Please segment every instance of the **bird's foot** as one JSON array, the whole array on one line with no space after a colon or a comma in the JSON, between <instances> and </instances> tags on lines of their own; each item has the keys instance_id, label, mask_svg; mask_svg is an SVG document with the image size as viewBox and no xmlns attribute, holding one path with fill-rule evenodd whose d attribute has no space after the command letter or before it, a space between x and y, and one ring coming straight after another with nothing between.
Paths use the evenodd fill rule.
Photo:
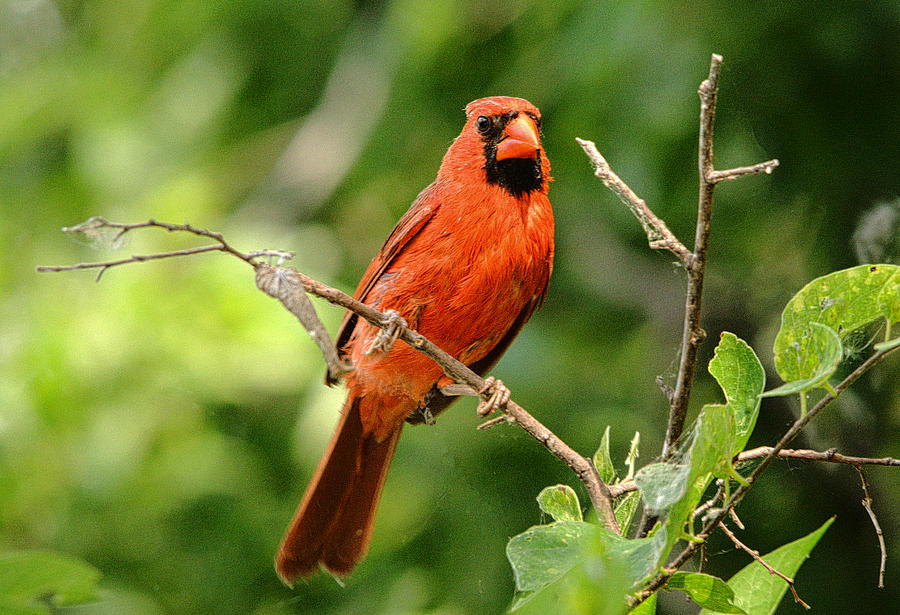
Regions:
<instances>
[{"instance_id":1,"label":"bird's foot","mask_svg":"<svg viewBox=\"0 0 900 615\"><path fill-rule=\"evenodd\" d=\"M502 381L491 376L484 380L484 385L479 392L479 396L489 393L488 399L480 402L476 411L479 416L484 417L496 411L504 411L511 396L510 390L504 385Z\"/></svg>"},{"instance_id":2,"label":"bird's foot","mask_svg":"<svg viewBox=\"0 0 900 615\"><path fill-rule=\"evenodd\" d=\"M384 312L385 316L385 327L379 332L366 352L369 357L380 351L386 354L390 352L398 338L401 332L401 327L406 327L407 323L396 310L388 310Z\"/></svg>"}]
</instances>

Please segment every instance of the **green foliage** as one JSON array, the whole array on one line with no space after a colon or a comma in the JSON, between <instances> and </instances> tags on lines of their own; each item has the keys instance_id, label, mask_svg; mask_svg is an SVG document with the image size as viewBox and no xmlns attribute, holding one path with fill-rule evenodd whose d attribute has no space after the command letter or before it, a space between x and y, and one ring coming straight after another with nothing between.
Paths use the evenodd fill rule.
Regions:
<instances>
[{"instance_id":1,"label":"green foliage","mask_svg":"<svg viewBox=\"0 0 900 615\"><path fill-rule=\"evenodd\" d=\"M855 331L877 319L884 318L886 325L885 339L890 339L891 325L900 319L900 266L882 264L878 265L863 265L835 272L815 279L802 288L786 305L782 314L782 324L774 343L775 366L783 380L788 383L803 381L803 390L824 385L842 356L840 341ZM789 389L779 393L797 392Z\"/></svg>"},{"instance_id":2,"label":"green foliage","mask_svg":"<svg viewBox=\"0 0 900 615\"><path fill-rule=\"evenodd\" d=\"M510 609L526 615L537 615L560 612L575 615L623 615L628 608L623 598L630 585L629 574L621 556L611 551L608 536L597 526L586 524L588 530L580 539L582 550L577 562L560 578L531 592L518 593Z\"/></svg>"},{"instance_id":3,"label":"green foliage","mask_svg":"<svg viewBox=\"0 0 900 615\"><path fill-rule=\"evenodd\" d=\"M843 354L841 341L837 333L828 326L815 322L811 322L801 331L791 330L790 336L797 341L775 355L781 358L781 373L783 378L800 377L761 395L763 397L773 397L805 392L811 389L828 387L828 380L840 364Z\"/></svg>"},{"instance_id":4,"label":"green foliage","mask_svg":"<svg viewBox=\"0 0 900 615\"><path fill-rule=\"evenodd\" d=\"M629 610L629 615L656 615L656 606L658 593L654 593L646 600L630 611Z\"/></svg>"},{"instance_id":5,"label":"green foliage","mask_svg":"<svg viewBox=\"0 0 900 615\"><path fill-rule=\"evenodd\" d=\"M632 491L619 498L615 506L614 512L617 524L623 531L627 531L631 524L641 500L641 494L637 491Z\"/></svg>"},{"instance_id":6,"label":"green foliage","mask_svg":"<svg viewBox=\"0 0 900 615\"><path fill-rule=\"evenodd\" d=\"M0 554L0 612L10 615L50 615L55 607L59 607L80 604L96 600L96 587L102 574L90 565L74 557L60 553L33 551L18 551Z\"/></svg>"},{"instance_id":7,"label":"green foliage","mask_svg":"<svg viewBox=\"0 0 900 615\"><path fill-rule=\"evenodd\" d=\"M778 389L764 394L765 376L762 365L751 347L732 333L723 332L707 369L723 390L727 404L706 404L684 437L676 454L669 461L647 464L633 476L638 491L625 494L615 505L617 520L626 532L640 496L647 510L661 519L648 538L630 539L583 522L575 493L562 486L547 488L540 494L541 509L557 520L548 526L536 526L509 541L508 555L516 575L517 589L526 601L580 567L591 557L601 554L618 576L625 570L629 592L637 591L670 557L679 540L697 540L691 528L696 507L714 478L722 479L727 499L730 479L748 485L731 463L748 442L759 416L761 398L824 386L840 361L843 347L836 331L850 332L882 316L891 324L897 317L895 297L900 297L900 268L883 265L851 269L814 280L791 299L784 311L783 324L775 343L776 363L783 378L796 378ZM755 562L726 582L713 575L678 571L667 580L666 589L683 591L708 612L760 615L775 612L787 585ZM828 522L811 535L777 549L765 561L792 577L832 521ZM615 480L607 426L593 461L607 482ZM633 467L636 439L629 454L629 467Z\"/></svg>"}]
</instances>

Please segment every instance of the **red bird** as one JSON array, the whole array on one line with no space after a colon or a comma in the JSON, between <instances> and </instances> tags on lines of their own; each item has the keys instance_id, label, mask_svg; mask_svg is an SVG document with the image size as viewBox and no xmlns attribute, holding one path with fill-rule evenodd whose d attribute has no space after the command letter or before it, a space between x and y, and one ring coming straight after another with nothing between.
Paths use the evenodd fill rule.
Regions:
<instances>
[{"instance_id":1,"label":"red bird","mask_svg":"<svg viewBox=\"0 0 900 615\"><path fill-rule=\"evenodd\" d=\"M544 298L552 270L554 251L554 216L547 196L550 167L540 141L540 110L524 99L492 96L468 104L465 126L444 157L435 182L423 190L399 222L369 266L354 296L381 311L394 310L407 324L481 375L494 365ZM453 383L433 360L402 342L386 352L378 350L384 339L382 331L350 313L346 314L336 342L343 357L349 358L355 368L347 377L348 394L336 431L285 535L276 558L276 570L286 585L314 573L319 566L338 577L347 577L368 550L377 503L404 423L428 422L454 400L445 387Z\"/></svg>"}]
</instances>

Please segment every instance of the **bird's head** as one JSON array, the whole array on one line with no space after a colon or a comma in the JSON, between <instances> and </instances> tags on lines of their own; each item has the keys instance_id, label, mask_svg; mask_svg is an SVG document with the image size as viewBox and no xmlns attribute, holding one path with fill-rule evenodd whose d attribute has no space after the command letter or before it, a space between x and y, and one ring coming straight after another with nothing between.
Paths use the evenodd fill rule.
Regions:
<instances>
[{"instance_id":1,"label":"bird's head","mask_svg":"<svg viewBox=\"0 0 900 615\"><path fill-rule=\"evenodd\" d=\"M466 106L467 121L460 135L448 151L441 168L441 173L478 172L483 181L500 187L517 199L536 191L546 193L550 167L541 143L541 119L539 110L529 102L519 98L498 96L475 100Z\"/></svg>"}]
</instances>

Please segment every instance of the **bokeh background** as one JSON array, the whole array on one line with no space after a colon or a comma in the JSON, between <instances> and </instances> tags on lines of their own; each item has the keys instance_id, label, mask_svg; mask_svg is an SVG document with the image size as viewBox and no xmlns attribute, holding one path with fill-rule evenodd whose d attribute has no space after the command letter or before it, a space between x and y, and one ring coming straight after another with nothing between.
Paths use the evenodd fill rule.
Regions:
<instances>
[{"instance_id":1,"label":"bokeh background","mask_svg":"<svg viewBox=\"0 0 900 615\"><path fill-rule=\"evenodd\" d=\"M393 224L434 175L444 152L461 127L465 103L494 93L527 97L542 109L557 223L557 266L546 303L496 369L520 402L575 448L590 455L608 423L620 468L634 431L641 432L641 464L659 455L667 407L653 379L675 377L685 277L669 256L650 252L636 219L595 178L574 137L593 139L618 172L690 246L696 203L697 86L707 73L711 52L724 54L715 153L719 169L779 157L776 173L723 185L717 190L703 318L707 330L692 412L721 395L703 367L721 330L731 330L755 346L774 384L770 349L784 303L812 277L867 260L896 261L896 205L900 182L900 6L897 2L569 2L349 1L1 0L0 14L0 549L50 549L78 555L103 571L101 600L78 613L363 613L447 615L502 612L510 603L514 582L503 551L508 538L542 520L534 498L544 485L577 480L541 447L511 426L477 433L473 401L462 401L431 427L407 428L386 486L370 555L342 588L324 574L292 591L282 586L272 570L273 553L336 421L343 393L323 387L321 357L300 326L278 304L255 290L251 270L235 259L216 254L113 269L96 285L92 273L35 274L35 266L112 258L197 245L189 239L149 229L114 246L107 237L89 245L59 232L96 214L118 221L164 220L220 230L241 249L277 248L296 251L296 268L350 291ZM879 555L855 471L844 466L779 461L742 503L745 542L764 553L811 531L833 514L837 520L798 575L798 591L820 612L884 613L900 602L900 480L895 469L867 471L890 554L886 590L875 589ZM795 445L867 456L899 455L900 363L894 357L820 415ZM766 400L751 446L773 443L799 411L792 402ZM727 576L749 562L724 539L713 540L706 569ZM665 594L659 612L692 613L686 600ZM317 301L333 332L341 311ZM787 597L779 613L802 612Z\"/></svg>"}]
</instances>

